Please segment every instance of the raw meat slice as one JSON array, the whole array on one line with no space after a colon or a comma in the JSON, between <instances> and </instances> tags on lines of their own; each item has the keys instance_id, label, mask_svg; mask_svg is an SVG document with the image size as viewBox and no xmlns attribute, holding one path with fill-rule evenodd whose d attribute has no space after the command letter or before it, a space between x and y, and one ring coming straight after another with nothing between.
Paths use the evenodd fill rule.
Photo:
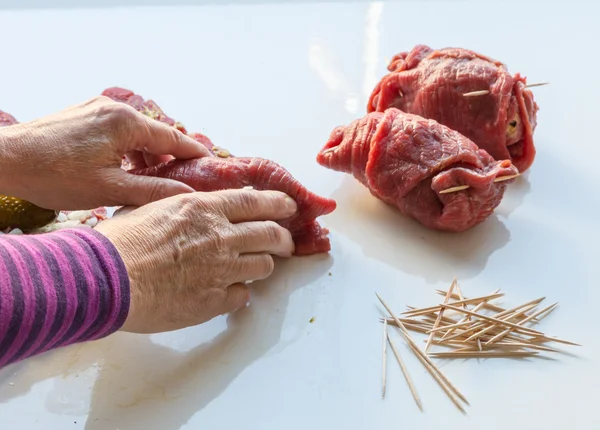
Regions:
<instances>
[{"instance_id":1,"label":"raw meat slice","mask_svg":"<svg viewBox=\"0 0 600 430\"><path fill-rule=\"evenodd\" d=\"M526 79L518 73L512 76L503 63L469 50L457 48L448 48L436 50L424 45L418 45L410 51L397 54L388 65L389 74L383 77L372 92L368 103L367 112L382 111L392 107L436 121L466 136L497 160L510 159L522 174L533 164L536 152L533 139L533 134L537 124L538 107L531 91L525 88ZM488 89L489 94L464 98L463 93Z\"/></svg>"},{"instance_id":2,"label":"raw meat slice","mask_svg":"<svg viewBox=\"0 0 600 430\"><path fill-rule=\"evenodd\" d=\"M7 113L0 110L0 127L8 126L13 125L18 123L18 121L12 115Z\"/></svg>"},{"instance_id":3,"label":"raw meat slice","mask_svg":"<svg viewBox=\"0 0 600 430\"><path fill-rule=\"evenodd\" d=\"M120 87L111 87L103 91L102 95L110 98L115 101L121 102L130 105L138 111L156 120L174 127L187 135L187 131L183 125L165 114L159 106L152 100L145 100L141 96L137 95L131 91Z\"/></svg>"},{"instance_id":4,"label":"raw meat slice","mask_svg":"<svg viewBox=\"0 0 600 430\"><path fill-rule=\"evenodd\" d=\"M404 214L415 219L427 227L438 230L458 232L466 230L484 221L500 203L506 186L511 180L494 184L496 177L518 174L510 160L495 161L486 151L480 149L471 141L459 133L432 120L391 108L383 112L370 113L344 127L337 127L333 130L327 143L318 154L317 163L333 170L351 174L371 191L373 195L385 202L396 207ZM458 192L440 194L444 189L467 184L469 189Z\"/></svg>"},{"instance_id":5,"label":"raw meat slice","mask_svg":"<svg viewBox=\"0 0 600 430\"><path fill-rule=\"evenodd\" d=\"M316 220L319 216L327 215L336 209L336 201L319 196L311 192L299 182L286 170L275 162L259 158L248 158L234 157L225 159L216 157L206 157L201 159L187 160L175 160L153 167L129 172L136 174L173 179L184 183L198 191L206 192L229 189L239 189L250 186L258 190L277 190L285 193L297 202L298 210L296 214L290 218L279 222L284 228L290 229L295 245L295 255L307 255L327 252L331 249L327 229L321 227Z\"/></svg>"},{"instance_id":6,"label":"raw meat slice","mask_svg":"<svg viewBox=\"0 0 600 430\"><path fill-rule=\"evenodd\" d=\"M188 134L187 130L183 124L166 115L164 111L160 108L158 104L152 100L146 100L142 97L127 89L116 87L112 87L104 90L101 95L108 97L115 101L127 104L135 109L139 112L151 118L176 128L184 134ZM225 154L230 154L221 148L216 148L208 137L200 133L193 133L190 136L208 148L215 155L225 158Z\"/></svg>"}]
</instances>

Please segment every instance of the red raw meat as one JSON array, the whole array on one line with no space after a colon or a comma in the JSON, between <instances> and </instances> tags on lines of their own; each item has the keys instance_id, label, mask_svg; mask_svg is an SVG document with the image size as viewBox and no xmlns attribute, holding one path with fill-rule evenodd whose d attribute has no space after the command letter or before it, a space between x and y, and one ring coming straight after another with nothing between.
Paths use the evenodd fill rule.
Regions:
<instances>
[{"instance_id":1,"label":"red raw meat","mask_svg":"<svg viewBox=\"0 0 600 430\"><path fill-rule=\"evenodd\" d=\"M185 160L175 160L153 167L129 172L134 174L172 179L185 183L197 191L207 192L230 189L239 189L250 186L258 190L274 190L284 192L296 201L298 209L295 215L278 223L290 231L295 244L295 255L307 255L331 251L327 228L323 228L317 223L316 218L330 213L336 209L336 201L313 194L300 183L286 170L275 162L259 158L248 158L234 157L226 159L215 157L206 157L201 159Z\"/></svg>"},{"instance_id":2,"label":"red raw meat","mask_svg":"<svg viewBox=\"0 0 600 430\"><path fill-rule=\"evenodd\" d=\"M333 130L327 143L317 156L318 164L333 170L351 174L371 191L373 195L430 228L440 230L458 232L466 230L484 221L500 203L508 181L493 183L497 177L513 175L519 173L509 160L496 161L487 153L461 134L432 120L391 108L382 113L374 112L352 122L347 127L338 127ZM460 185L471 186L466 190L444 194L438 192Z\"/></svg>"},{"instance_id":3,"label":"red raw meat","mask_svg":"<svg viewBox=\"0 0 600 430\"><path fill-rule=\"evenodd\" d=\"M18 122L12 115L2 111L0 111L0 127L8 126L13 125L18 123Z\"/></svg>"},{"instance_id":4,"label":"red raw meat","mask_svg":"<svg viewBox=\"0 0 600 430\"><path fill-rule=\"evenodd\" d=\"M436 121L466 136L497 160L510 159L522 174L533 164L536 152L532 135L536 127L538 106L534 101L532 92L525 88L526 79L518 73L512 76L504 64L485 56L469 50L457 48L434 49L419 44L410 51L397 54L388 65L389 74L383 77L372 92L368 103L367 112L382 111L392 107ZM463 93L489 89L489 94L464 98Z\"/></svg>"},{"instance_id":5,"label":"red raw meat","mask_svg":"<svg viewBox=\"0 0 600 430\"><path fill-rule=\"evenodd\" d=\"M152 100L147 100L131 91L120 87L112 87L103 91L102 95L110 98L115 101L127 104L135 109L139 112L151 118L176 128L184 134L189 134L183 124L166 115L163 110L159 107L157 103ZM208 137L200 133L193 133L190 136L208 148L214 154L220 157L226 158L225 154L229 155L229 153L221 148L216 148Z\"/></svg>"},{"instance_id":6,"label":"red raw meat","mask_svg":"<svg viewBox=\"0 0 600 430\"><path fill-rule=\"evenodd\" d=\"M152 100L145 100L140 96L133 93L132 91L118 87L113 87L107 89L102 92L102 95L110 98L115 101L121 102L130 105L138 111L156 120L174 127L187 134L187 131L183 125L166 115L158 105Z\"/></svg>"}]
</instances>

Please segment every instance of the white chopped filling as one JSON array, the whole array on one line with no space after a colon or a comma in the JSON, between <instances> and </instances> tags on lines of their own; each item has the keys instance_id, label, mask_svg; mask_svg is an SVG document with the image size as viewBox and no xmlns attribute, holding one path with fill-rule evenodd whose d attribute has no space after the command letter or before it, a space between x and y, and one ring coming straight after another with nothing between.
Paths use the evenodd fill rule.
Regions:
<instances>
[{"instance_id":1,"label":"white chopped filling","mask_svg":"<svg viewBox=\"0 0 600 430\"><path fill-rule=\"evenodd\" d=\"M95 227L98 223L98 219L94 216L85 221L85 225L87 225L91 227Z\"/></svg>"},{"instance_id":2,"label":"white chopped filling","mask_svg":"<svg viewBox=\"0 0 600 430\"><path fill-rule=\"evenodd\" d=\"M83 222L93 216L92 211L86 210L88 211L74 211L67 214L67 218L70 220L77 220Z\"/></svg>"},{"instance_id":3,"label":"white chopped filling","mask_svg":"<svg viewBox=\"0 0 600 430\"><path fill-rule=\"evenodd\" d=\"M65 214L64 212L60 212L56 220L53 222L47 225L32 231L33 234L46 233L69 228L93 228L101 221L94 215L93 211L86 210L84 211L75 211ZM21 229L16 228L3 231L0 231L0 234L25 234Z\"/></svg>"}]
</instances>

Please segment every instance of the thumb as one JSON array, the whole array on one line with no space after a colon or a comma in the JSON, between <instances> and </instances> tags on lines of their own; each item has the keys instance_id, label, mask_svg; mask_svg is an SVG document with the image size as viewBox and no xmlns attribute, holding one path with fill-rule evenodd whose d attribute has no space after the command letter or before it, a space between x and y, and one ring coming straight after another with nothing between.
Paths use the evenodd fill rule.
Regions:
<instances>
[{"instance_id":1,"label":"thumb","mask_svg":"<svg viewBox=\"0 0 600 430\"><path fill-rule=\"evenodd\" d=\"M240 283L236 283L226 288L226 297L223 303L222 314L233 312L246 306L250 298L250 294L248 286L244 284Z\"/></svg>"},{"instance_id":2,"label":"thumb","mask_svg":"<svg viewBox=\"0 0 600 430\"><path fill-rule=\"evenodd\" d=\"M194 192L194 189L183 183L170 179L137 175L121 170L118 175L118 179L115 186L119 188L110 195L117 196L112 204L122 206L134 206L138 207L156 201L181 194Z\"/></svg>"}]
</instances>

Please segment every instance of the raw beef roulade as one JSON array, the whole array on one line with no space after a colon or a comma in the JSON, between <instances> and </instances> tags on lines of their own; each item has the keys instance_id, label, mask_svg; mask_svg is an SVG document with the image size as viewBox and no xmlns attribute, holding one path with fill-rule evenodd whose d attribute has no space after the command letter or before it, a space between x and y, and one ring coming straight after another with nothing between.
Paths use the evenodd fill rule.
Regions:
<instances>
[{"instance_id":1,"label":"raw beef roulade","mask_svg":"<svg viewBox=\"0 0 600 430\"><path fill-rule=\"evenodd\" d=\"M466 49L450 48L436 50L419 44L409 52L402 52L393 57L388 66L390 73L382 78L373 91L368 102L367 112L382 111L392 107L436 121L464 135L497 160L511 160L522 174L532 165L536 152L533 139L533 134L537 124L538 105L534 101L532 92L526 88L526 79L519 74L511 75L504 64L485 56ZM464 94L482 91L477 95L464 97Z\"/></svg>"},{"instance_id":2,"label":"raw beef roulade","mask_svg":"<svg viewBox=\"0 0 600 430\"><path fill-rule=\"evenodd\" d=\"M391 108L382 113L374 112L343 127L338 127L333 130L327 143L317 156L318 163L330 169L351 174L371 191L373 195L385 202L396 207L404 214L433 229L457 232L466 230L484 221L500 203L506 186L511 180L494 183L497 178L516 175L518 171L509 160L495 160L487 153L461 134L432 120ZM457 186L468 186L469 188L458 192L446 193L440 192Z\"/></svg>"}]
</instances>

